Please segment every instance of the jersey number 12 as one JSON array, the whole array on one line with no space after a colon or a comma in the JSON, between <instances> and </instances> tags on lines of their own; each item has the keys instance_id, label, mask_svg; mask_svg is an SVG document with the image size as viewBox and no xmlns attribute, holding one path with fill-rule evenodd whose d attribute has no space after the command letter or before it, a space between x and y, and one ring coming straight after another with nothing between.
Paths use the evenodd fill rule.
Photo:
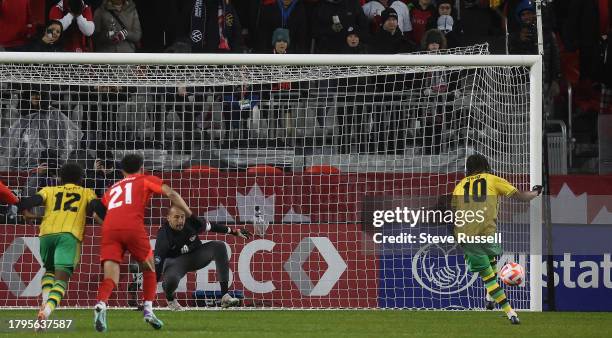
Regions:
<instances>
[{"instance_id":1,"label":"jersey number 12","mask_svg":"<svg viewBox=\"0 0 612 338\"><path fill-rule=\"evenodd\" d=\"M114 187L110 192L111 199L108 205L108 210L122 206L125 201L126 205L132 203L132 183L126 183L125 186L125 191L123 190L121 185Z\"/></svg>"}]
</instances>

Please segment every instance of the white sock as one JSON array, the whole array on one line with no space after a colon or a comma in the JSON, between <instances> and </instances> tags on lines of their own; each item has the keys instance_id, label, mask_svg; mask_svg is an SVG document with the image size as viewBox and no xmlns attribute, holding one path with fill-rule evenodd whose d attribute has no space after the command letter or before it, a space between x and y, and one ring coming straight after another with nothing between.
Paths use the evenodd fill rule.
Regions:
<instances>
[{"instance_id":1,"label":"white sock","mask_svg":"<svg viewBox=\"0 0 612 338\"><path fill-rule=\"evenodd\" d=\"M50 290L48 291L43 291L42 294L42 303L44 304L48 301Z\"/></svg>"},{"instance_id":2,"label":"white sock","mask_svg":"<svg viewBox=\"0 0 612 338\"><path fill-rule=\"evenodd\" d=\"M46 318L49 318L52 312L52 311L49 305L48 304L44 306L43 312Z\"/></svg>"},{"instance_id":3,"label":"white sock","mask_svg":"<svg viewBox=\"0 0 612 338\"><path fill-rule=\"evenodd\" d=\"M144 311L147 312L151 312L152 314L153 310L152 305L152 301L145 301L143 305L144 305Z\"/></svg>"}]
</instances>

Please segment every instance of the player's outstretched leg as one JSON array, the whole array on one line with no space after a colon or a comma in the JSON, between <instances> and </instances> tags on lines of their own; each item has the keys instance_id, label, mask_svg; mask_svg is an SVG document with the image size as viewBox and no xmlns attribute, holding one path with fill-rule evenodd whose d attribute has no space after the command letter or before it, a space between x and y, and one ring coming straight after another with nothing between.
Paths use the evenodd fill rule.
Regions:
<instances>
[{"instance_id":1,"label":"player's outstretched leg","mask_svg":"<svg viewBox=\"0 0 612 338\"><path fill-rule=\"evenodd\" d=\"M491 267L487 268L479 273L483 280L488 293L502 309L506 314L508 318L512 324L520 324L517 313L513 309L510 304L506 296L504 291L501 287L497 282L497 276L494 272Z\"/></svg>"}]
</instances>

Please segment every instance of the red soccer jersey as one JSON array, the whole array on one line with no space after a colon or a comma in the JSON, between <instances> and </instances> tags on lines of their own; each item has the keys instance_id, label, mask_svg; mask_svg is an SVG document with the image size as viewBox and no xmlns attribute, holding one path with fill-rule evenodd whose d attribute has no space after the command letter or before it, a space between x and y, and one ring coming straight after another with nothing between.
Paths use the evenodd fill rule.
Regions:
<instances>
[{"instance_id":1,"label":"red soccer jersey","mask_svg":"<svg viewBox=\"0 0 612 338\"><path fill-rule=\"evenodd\" d=\"M19 201L17 197L13 194L11 190L0 181L0 202L2 203L15 204Z\"/></svg>"},{"instance_id":2,"label":"red soccer jersey","mask_svg":"<svg viewBox=\"0 0 612 338\"><path fill-rule=\"evenodd\" d=\"M102 199L102 203L106 206L107 210L106 216L103 223L103 231L114 230L144 230L144 212L152 193L161 194L163 182L160 178L149 175L138 174L131 175L116 183L106 191Z\"/></svg>"}]
</instances>

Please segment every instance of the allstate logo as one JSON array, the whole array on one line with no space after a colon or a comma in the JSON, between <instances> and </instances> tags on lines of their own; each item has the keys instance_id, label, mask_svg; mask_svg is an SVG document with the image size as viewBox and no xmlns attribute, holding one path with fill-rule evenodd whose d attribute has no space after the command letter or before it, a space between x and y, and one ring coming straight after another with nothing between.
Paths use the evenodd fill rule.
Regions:
<instances>
[{"instance_id":1,"label":"allstate logo","mask_svg":"<svg viewBox=\"0 0 612 338\"><path fill-rule=\"evenodd\" d=\"M413 276L422 287L431 292L446 295L458 293L463 291L470 287L478 278L478 274L471 274L467 266L463 261L462 254L457 251L457 244L447 249L437 244L428 244L421 248L414 256L412 260L412 272Z\"/></svg>"},{"instance_id":2,"label":"allstate logo","mask_svg":"<svg viewBox=\"0 0 612 338\"><path fill-rule=\"evenodd\" d=\"M191 40L195 43L197 43L201 41L202 39L202 32L199 30L193 30L191 33Z\"/></svg>"}]
</instances>

